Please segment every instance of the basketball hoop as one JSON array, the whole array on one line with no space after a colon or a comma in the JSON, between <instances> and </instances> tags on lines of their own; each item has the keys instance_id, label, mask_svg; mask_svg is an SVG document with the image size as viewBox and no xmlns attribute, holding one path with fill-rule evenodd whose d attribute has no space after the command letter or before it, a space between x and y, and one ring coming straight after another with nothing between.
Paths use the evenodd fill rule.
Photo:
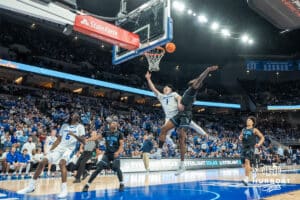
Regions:
<instances>
[{"instance_id":1,"label":"basketball hoop","mask_svg":"<svg viewBox=\"0 0 300 200\"><path fill-rule=\"evenodd\" d=\"M145 53L145 58L146 56L149 66L149 68L148 68L150 72L154 71L158 71L161 69L159 68L160 60L161 60L165 53L165 49L161 47L157 47Z\"/></svg>"}]
</instances>

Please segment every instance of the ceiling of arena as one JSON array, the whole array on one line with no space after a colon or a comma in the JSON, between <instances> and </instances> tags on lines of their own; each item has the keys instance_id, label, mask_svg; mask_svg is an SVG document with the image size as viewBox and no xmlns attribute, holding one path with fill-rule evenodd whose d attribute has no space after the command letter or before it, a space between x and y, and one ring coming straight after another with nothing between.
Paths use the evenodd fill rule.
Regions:
<instances>
[{"instance_id":1,"label":"ceiling of arena","mask_svg":"<svg viewBox=\"0 0 300 200\"><path fill-rule=\"evenodd\" d=\"M177 49L175 53L167 55L164 59L166 61L189 63L225 63L231 60L239 58L239 55L263 55L272 55L276 54L285 55L292 55L300 52L300 30L296 30L285 34L280 34L281 31L275 27L251 9L248 5L246 0L185 0L186 7L192 8L197 12L204 12L211 19L218 21L222 24L226 24L230 29L239 32L247 32L254 38L255 44L251 46L246 46L235 40L225 39L213 33L207 28L200 25L198 21L185 14L180 13L172 8L172 15L174 22L174 42L176 43ZM120 0L79 0L78 4L80 8L102 16L116 16L120 7ZM128 3L128 9L131 10L148 1L146 0L130 0Z\"/></svg>"}]
</instances>

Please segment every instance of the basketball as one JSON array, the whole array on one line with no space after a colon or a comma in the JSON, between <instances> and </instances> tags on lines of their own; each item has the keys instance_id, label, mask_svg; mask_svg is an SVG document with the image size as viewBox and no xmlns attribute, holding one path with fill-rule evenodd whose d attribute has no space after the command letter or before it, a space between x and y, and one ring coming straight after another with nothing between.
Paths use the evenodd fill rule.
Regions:
<instances>
[{"instance_id":1,"label":"basketball","mask_svg":"<svg viewBox=\"0 0 300 200\"><path fill-rule=\"evenodd\" d=\"M175 52L176 48L176 45L173 43L167 43L165 47L165 48L168 53L172 53Z\"/></svg>"}]
</instances>

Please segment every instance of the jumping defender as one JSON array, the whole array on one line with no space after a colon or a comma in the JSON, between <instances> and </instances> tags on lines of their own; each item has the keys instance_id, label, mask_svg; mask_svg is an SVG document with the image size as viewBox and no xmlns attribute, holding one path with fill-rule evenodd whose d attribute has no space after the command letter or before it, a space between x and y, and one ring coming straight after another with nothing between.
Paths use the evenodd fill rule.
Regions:
<instances>
[{"instance_id":1,"label":"jumping defender","mask_svg":"<svg viewBox=\"0 0 300 200\"><path fill-rule=\"evenodd\" d=\"M151 79L151 73L148 71L145 76L146 79L148 83L149 87L154 93L161 104L165 114L165 124L171 119L178 114L178 107L181 107L180 102L182 97L176 92L174 92L172 86L170 85L166 85L163 89L163 94L159 91L156 88L154 84ZM191 121L189 125L189 127L193 129L198 133L202 135L206 135L207 137L207 133L199 126L193 121ZM166 142L173 147L174 147L174 143L170 136L174 128L173 128L169 130L168 131L166 137ZM162 154L158 154L159 157Z\"/></svg>"},{"instance_id":2,"label":"jumping defender","mask_svg":"<svg viewBox=\"0 0 300 200\"><path fill-rule=\"evenodd\" d=\"M201 87L204 80L208 75L209 73L218 69L218 66L212 66L210 67L209 67L195 79L194 79L189 82L189 86L188 88L184 93L181 99L180 99L178 107L179 111L176 115L166 122L164 126L161 129L161 133L159 139L159 148L158 153L161 153L161 149L166 139L166 136L169 130L173 129L175 127L179 127L179 133L181 160L178 172L178 174L183 172L185 170L184 165L184 158L186 149L185 145L186 133L186 128L189 128L192 120L192 107L194 102L196 98L197 93L200 88Z\"/></svg>"}]
</instances>

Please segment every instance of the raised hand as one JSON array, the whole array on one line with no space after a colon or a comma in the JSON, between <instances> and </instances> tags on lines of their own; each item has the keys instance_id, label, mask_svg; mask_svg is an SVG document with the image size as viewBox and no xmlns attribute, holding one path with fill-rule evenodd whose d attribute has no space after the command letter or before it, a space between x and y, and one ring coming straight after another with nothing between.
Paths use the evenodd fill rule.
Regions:
<instances>
[{"instance_id":1,"label":"raised hand","mask_svg":"<svg viewBox=\"0 0 300 200\"><path fill-rule=\"evenodd\" d=\"M219 67L217 66L211 66L209 67L208 68L210 72L217 70Z\"/></svg>"},{"instance_id":2,"label":"raised hand","mask_svg":"<svg viewBox=\"0 0 300 200\"><path fill-rule=\"evenodd\" d=\"M151 74L148 70L145 76L146 79L151 79Z\"/></svg>"}]
</instances>

